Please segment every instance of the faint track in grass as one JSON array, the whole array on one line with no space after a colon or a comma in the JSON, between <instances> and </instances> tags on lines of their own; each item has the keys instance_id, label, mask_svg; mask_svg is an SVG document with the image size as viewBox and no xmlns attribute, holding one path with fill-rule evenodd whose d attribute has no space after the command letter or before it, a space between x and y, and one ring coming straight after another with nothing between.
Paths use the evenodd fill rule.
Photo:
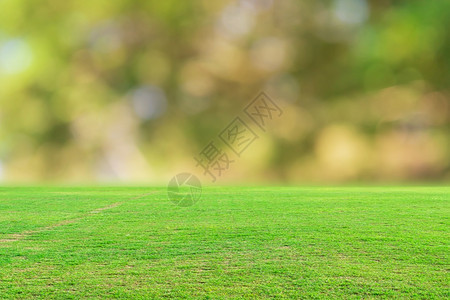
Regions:
<instances>
[{"instance_id":1,"label":"faint track in grass","mask_svg":"<svg viewBox=\"0 0 450 300\"><path fill-rule=\"evenodd\" d=\"M106 210L108 210L119 206L124 202L116 202L118 203L114 203L105 207L99 208L89 212L91 213L89 214L95 214L100 213Z\"/></svg>"},{"instance_id":2,"label":"faint track in grass","mask_svg":"<svg viewBox=\"0 0 450 300\"><path fill-rule=\"evenodd\" d=\"M39 228L34 230L30 230L24 231L20 233L9 234L4 237L0 239L0 244L15 242L25 239L27 237L37 233L53 230L59 227L70 224L75 223L85 218L91 214L98 214L111 209L118 207L124 203L122 202L117 202L107 206L96 209L91 211L80 217L72 219L64 220L58 222L54 224ZM136 196L132 198L126 200L132 200L141 198L156 193L156 192L152 192Z\"/></svg>"}]
</instances>

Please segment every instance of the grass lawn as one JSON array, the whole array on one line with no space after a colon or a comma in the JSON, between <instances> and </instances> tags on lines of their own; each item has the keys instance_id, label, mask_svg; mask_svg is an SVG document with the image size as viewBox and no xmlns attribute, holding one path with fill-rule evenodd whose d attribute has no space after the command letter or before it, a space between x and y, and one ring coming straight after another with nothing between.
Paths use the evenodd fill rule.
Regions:
<instances>
[{"instance_id":1,"label":"grass lawn","mask_svg":"<svg viewBox=\"0 0 450 300\"><path fill-rule=\"evenodd\" d=\"M0 298L78 298L82 297L103 298L190 298L217 299L234 297L241 298L399 298L441 299L449 297L449 245L450 187L205 187L201 202L189 207L177 207L167 199L166 188L110 187L91 187L65 188L49 187L12 188L2 187L0 191Z\"/></svg>"}]
</instances>

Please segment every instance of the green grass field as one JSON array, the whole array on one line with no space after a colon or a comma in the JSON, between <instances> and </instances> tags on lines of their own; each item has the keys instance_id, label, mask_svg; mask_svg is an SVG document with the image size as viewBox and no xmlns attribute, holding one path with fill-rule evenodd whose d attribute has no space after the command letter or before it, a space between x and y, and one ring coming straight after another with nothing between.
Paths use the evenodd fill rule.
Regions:
<instances>
[{"instance_id":1,"label":"green grass field","mask_svg":"<svg viewBox=\"0 0 450 300\"><path fill-rule=\"evenodd\" d=\"M450 187L273 187L236 188L230 187L208 187L203 189L202 201L190 207L178 207L168 201L165 188L110 187L48 188L0 187L0 298L116 298L201 298L205 299L240 298L399 298L441 299L449 297L449 245Z\"/></svg>"}]
</instances>

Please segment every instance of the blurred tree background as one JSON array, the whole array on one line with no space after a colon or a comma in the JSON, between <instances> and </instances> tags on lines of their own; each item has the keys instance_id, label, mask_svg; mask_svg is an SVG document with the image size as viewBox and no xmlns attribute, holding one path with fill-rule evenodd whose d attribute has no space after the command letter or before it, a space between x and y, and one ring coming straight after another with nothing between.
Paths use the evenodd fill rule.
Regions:
<instances>
[{"instance_id":1,"label":"blurred tree background","mask_svg":"<svg viewBox=\"0 0 450 300\"><path fill-rule=\"evenodd\" d=\"M450 174L450 1L339 0L321 1L303 0L197 0L183 1L79 0L31 2L24 0L0 0L0 177L6 182L47 181L71 182L82 181L165 181L176 172L195 169L194 157L263 89L283 108L284 115L272 124L223 177L224 181L270 182L298 183L302 182L387 181L449 181Z\"/></svg>"}]
</instances>

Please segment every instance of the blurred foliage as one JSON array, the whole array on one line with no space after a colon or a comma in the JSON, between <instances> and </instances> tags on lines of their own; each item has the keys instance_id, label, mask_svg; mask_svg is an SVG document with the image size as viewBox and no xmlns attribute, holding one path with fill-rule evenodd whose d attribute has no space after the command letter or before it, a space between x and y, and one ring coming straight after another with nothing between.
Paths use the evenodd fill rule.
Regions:
<instances>
[{"instance_id":1,"label":"blurred foliage","mask_svg":"<svg viewBox=\"0 0 450 300\"><path fill-rule=\"evenodd\" d=\"M138 1L118 0L29 2L24 0L0 0L0 173L5 181L88 181L92 180L165 181L172 173L195 169L193 157L231 121L259 91L264 90L284 108L283 117L273 123L224 176L224 180L303 182L348 181L413 181L450 179L450 35L450 1L336 0L332 1L258 0L225 1L191 0Z\"/></svg>"}]
</instances>

